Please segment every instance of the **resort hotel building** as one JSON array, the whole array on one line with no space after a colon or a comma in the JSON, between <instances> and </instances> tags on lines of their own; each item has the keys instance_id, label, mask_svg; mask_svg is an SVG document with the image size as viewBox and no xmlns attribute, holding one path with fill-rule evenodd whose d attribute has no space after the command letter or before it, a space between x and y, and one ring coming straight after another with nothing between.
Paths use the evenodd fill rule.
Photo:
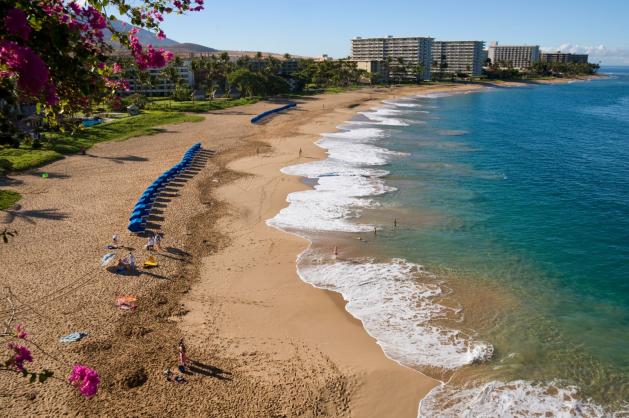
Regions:
<instances>
[{"instance_id":1,"label":"resort hotel building","mask_svg":"<svg viewBox=\"0 0 629 418\"><path fill-rule=\"evenodd\" d=\"M129 93L139 93L148 96L169 96L175 88L178 82L191 87L194 85L194 74L191 68L191 60L183 60L181 65L175 67L178 77L177 83L162 75L163 69L150 69L146 70L151 81L150 83L145 84L136 76L128 74L127 78L129 85Z\"/></svg>"},{"instance_id":2,"label":"resort hotel building","mask_svg":"<svg viewBox=\"0 0 629 418\"><path fill-rule=\"evenodd\" d=\"M484 45L484 41L434 41L432 49L432 68L433 76L437 73L441 75L446 74L474 76L481 76L485 60L483 51Z\"/></svg>"},{"instance_id":3,"label":"resort hotel building","mask_svg":"<svg viewBox=\"0 0 629 418\"><path fill-rule=\"evenodd\" d=\"M381 69L388 66L388 77L409 80L430 80L431 71L433 38L427 37L395 37L390 36L379 38L352 38L352 60L357 62L359 68L374 66ZM367 64L374 61L380 64ZM380 74L385 78L386 74Z\"/></svg>"},{"instance_id":4,"label":"resort hotel building","mask_svg":"<svg viewBox=\"0 0 629 418\"><path fill-rule=\"evenodd\" d=\"M488 57L491 61L492 64L504 67L510 67L516 69L526 69L531 67L536 62L540 62L540 50L538 45L499 45L496 41L489 46L488 53Z\"/></svg>"},{"instance_id":5,"label":"resort hotel building","mask_svg":"<svg viewBox=\"0 0 629 418\"><path fill-rule=\"evenodd\" d=\"M541 62L552 63L581 63L588 64L588 54L581 54L563 53L559 51L555 53L541 53Z\"/></svg>"}]
</instances>

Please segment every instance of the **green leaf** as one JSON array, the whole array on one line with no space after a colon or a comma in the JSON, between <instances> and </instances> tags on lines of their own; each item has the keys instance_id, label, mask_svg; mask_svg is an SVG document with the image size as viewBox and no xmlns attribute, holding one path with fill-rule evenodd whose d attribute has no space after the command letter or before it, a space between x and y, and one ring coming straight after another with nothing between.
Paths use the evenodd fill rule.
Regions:
<instances>
[{"instance_id":1,"label":"green leaf","mask_svg":"<svg viewBox=\"0 0 629 418\"><path fill-rule=\"evenodd\" d=\"M30 384L34 383L37 379L37 374L33 373L30 374L29 384Z\"/></svg>"}]
</instances>

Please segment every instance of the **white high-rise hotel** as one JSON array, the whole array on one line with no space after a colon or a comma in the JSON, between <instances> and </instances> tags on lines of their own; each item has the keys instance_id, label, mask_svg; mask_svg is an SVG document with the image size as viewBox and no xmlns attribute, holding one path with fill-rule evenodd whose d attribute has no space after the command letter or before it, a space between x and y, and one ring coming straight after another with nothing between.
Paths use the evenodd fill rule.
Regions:
<instances>
[{"instance_id":1,"label":"white high-rise hotel","mask_svg":"<svg viewBox=\"0 0 629 418\"><path fill-rule=\"evenodd\" d=\"M433 72L438 72L442 74L463 74L471 76L481 76L482 70L484 63L484 57L483 53L484 41L434 41L432 51L432 61Z\"/></svg>"},{"instance_id":2,"label":"white high-rise hotel","mask_svg":"<svg viewBox=\"0 0 629 418\"><path fill-rule=\"evenodd\" d=\"M352 59L358 63L359 68L370 70L376 67L384 78L388 77L411 80L417 79L416 67L421 66L422 71L420 79L429 80L432 72L455 74L465 74L471 76L481 76L484 58L483 53L484 41L435 41L429 37L404 37L400 38L390 36L379 38L352 38ZM405 68L404 72L399 71L401 67Z\"/></svg>"},{"instance_id":3,"label":"white high-rise hotel","mask_svg":"<svg viewBox=\"0 0 629 418\"><path fill-rule=\"evenodd\" d=\"M515 69L524 69L529 68L535 63L540 61L540 50L538 45L499 45L496 41L489 46L488 57L491 61L492 64L507 67L509 66Z\"/></svg>"},{"instance_id":4,"label":"white high-rise hotel","mask_svg":"<svg viewBox=\"0 0 629 418\"><path fill-rule=\"evenodd\" d=\"M426 80L430 79L431 71L432 46L433 38L427 37L409 37L397 38L389 36L384 38L356 38L352 39L352 59L359 62L376 61L390 64L388 69L390 77L398 77L408 79L416 79L418 75L416 71L418 66L422 66L422 71L419 75L421 79ZM398 64L402 64L407 70L402 73L395 73L402 66Z\"/></svg>"}]
</instances>

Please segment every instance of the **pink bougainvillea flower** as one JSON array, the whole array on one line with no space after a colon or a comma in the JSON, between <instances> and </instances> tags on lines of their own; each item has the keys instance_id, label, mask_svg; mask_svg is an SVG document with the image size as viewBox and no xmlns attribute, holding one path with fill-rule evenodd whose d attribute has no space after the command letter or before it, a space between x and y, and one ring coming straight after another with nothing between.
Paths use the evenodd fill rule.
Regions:
<instances>
[{"instance_id":1,"label":"pink bougainvillea flower","mask_svg":"<svg viewBox=\"0 0 629 418\"><path fill-rule=\"evenodd\" d=\"M112 72L115 74L120 73L122 70L122 68L120 64L118 63L114 63L112 66Z\"/></svg>"},{"instance_id":2,"label":"pink bougainvillea flower","mask_svg":"<svg viewBox=\"0 0 629 418\"><path fill-rule=\"evenodd\" d=\"M106 20L104 16L97 10L90 5L84 12L88 20L91 27L96 30L103 30L106 26Z\"/></svg>"},{"instance_id":3,"label":"pink bougainvillea flower","mask_svg":"<svg viewBox=\"0 0 629 418\"><path fill-rule=\"evenodd\" d=\"M17 324L16 327L16 334L15 334L18 339L22 339L26 340L28 336L28 334L25 330L25 327L21 324Z\"/></svg>"},{"instance_id":4,"label":"pink bougainvillea flower","mask_svg":"<svg viewBox=\"0 0 629 418\"><path fill-rule=\"evenodd\" d=\"M70 4L69 2L69 6L73 11L74 13L78 15L81 14L81 7L75 2L71 2Z\"/></svg>"},{"instance_id":5,"label":"pink bougainvillea flower","mask_svg":"<svg viewBox=\"0 0 629 418\"><path fill-rule=\"evenodd\" d=\"M14 366L18 371L24 370L24 362L32 362L33 360L30 350L26 347L18 344L13 343L9 343L7 346L9 349L14 351L13 357L9 360L10 364Z\"/></svg>"},{"instance_id":6,"label":"pink bougainvillea flower","mask_svg":"<svg viewBox=\"0 0 629 418\"><path fill-rule=\"evenodd\" d=\"M0 40L0 63L5 63L11 72L18 75L18 87L24 93L34 96L39 96L49 83L49 71L45 63L36 53L26 46L21 46L13 41Z\"/></svg>"},{"instance_id":7,"label":"pink bougainvillea flower","mask_svg":"<svg viewBox=\"0 0 629 418\"><path fill-rule=\"evenodd\" d=\"M46 88L46 103L49 105L53 106L59 104L60 99L59 98L56 91L55 85L51 83L49 83Z\"/></svg>"},{"instance_id":8,"label":"pink bougainvillea flower","mask_svg":"<svg viewBox=\"0 0 629 418\"><path fill-rule=\"evenodd\" d=\"M157 39L162 40L166 38L166 36L164 32L160 29L157 34Z\"/></svg>"},{"instance_id":9,"label":"pink bougainvillea flower","mask_svg":"<svg viewBox=\"0 0 629 418\"><path fill-rule=\"evenodd\" d=\"M100 381L100 377L96 371L84 365L76 364L73 368L69 377L68 380L71 384L77 387L82 396L87 397L94 396L97 392Z\"/></svg>"},{"instance_id":10,"label":"pink bougainvillea flower","mask_svg":"<svg viewBox=\"0 0 629 418\"><path fill-rule=\"evenodd\" d=\"M11 8L7 13L4 19L4 24L7 31L11 34L24 40L28 40L30 36L32 29L28 23L26 14L20 9L16 8Z\"/></svg>"}]
</instances>

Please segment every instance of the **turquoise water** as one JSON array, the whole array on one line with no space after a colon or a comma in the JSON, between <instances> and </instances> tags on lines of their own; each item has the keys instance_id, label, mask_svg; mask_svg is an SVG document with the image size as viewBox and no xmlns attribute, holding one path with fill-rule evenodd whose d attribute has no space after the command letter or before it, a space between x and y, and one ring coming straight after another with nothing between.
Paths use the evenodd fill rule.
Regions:
<instances>
[{"instance_id":1,"label":"turquoise water","mask_svg":"<svg viewBox=\"0 0 629 418\"><path fill-rule=\"evenodd\" d=\"M584 395L609 406L629 399L629 69L608 68L611 78L570 84L493 89L484 92L443 97L417 98L407 102L421 107L399 107L395 117L409 122L407 126L387 126L387 136L378 146L408 154L390 161L386 183L399 189L376 199L399 214L399 228L381 233L377 244L384 254L417 262L451 280L464 308L470 311L465 325L475 329L496 348L487 372L505 379L559 379L578 385ZM505 306L493 309L494 296L483 301L483 286L504 294ZM465 290L473 291L476 303L466 307Z\"/></svg>"}]
</instances>

